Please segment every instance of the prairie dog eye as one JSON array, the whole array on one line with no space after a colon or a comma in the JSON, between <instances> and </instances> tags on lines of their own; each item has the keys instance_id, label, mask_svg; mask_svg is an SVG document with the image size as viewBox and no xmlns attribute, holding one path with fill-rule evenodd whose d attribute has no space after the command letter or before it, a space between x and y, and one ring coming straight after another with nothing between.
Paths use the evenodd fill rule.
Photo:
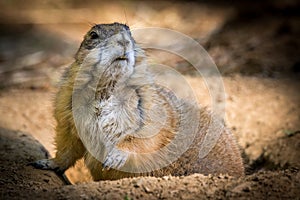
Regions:
<instances>
[{"instance_id":1,"label":"prairie dog eye","mask_svg":"<svg viewBox=\"0 0 300 200\"><path fill-rule=\"evenodd\" d=\"M90 34L90 38L93 39L98 39L99 37L99 36L96 32L92 31Z\"/></svg>"}]
</instances>

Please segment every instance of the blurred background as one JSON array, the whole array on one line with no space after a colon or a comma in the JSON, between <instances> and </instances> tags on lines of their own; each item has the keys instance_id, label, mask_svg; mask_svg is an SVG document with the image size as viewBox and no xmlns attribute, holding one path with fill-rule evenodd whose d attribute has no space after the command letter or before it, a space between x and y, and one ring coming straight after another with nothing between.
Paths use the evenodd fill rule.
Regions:
<instances>
[{"instance_id":1,"label":"blurred background","mask_svg":"<svg viewBox=\"0 0 300 200\"><path fill-rule=\"evenodd\" d=\"M299 49L300 45L300 21L299 2L295 0L286 1L282 0L253 2L249 1L223 1L219 0L207 1L139 1L133 0L129 1L63 0L58 1L46 0L29 0L25 2L21 0L0 0L0 88L6 88L11 86L41 88L53 85L61 74L61 70L73 61L73 56L78 48L83 36L93 24L119 22L128 24L131 28L158 27L169 28L183 33L197 40L210 54L223 75L239 74L271 77L299 75L300 67ZM183 74L195 74L194 68L183 60L167 56L159 56L162 63L170 65Z\"/></svg>"}]
</instances>

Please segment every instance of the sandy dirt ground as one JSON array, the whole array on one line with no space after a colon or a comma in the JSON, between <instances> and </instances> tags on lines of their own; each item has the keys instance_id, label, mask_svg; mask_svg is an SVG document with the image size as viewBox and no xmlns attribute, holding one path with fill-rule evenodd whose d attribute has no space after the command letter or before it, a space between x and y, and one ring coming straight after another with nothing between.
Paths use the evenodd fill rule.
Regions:
<instances>
[{"instance_id":1,"label":"sandy dirt ground","mask_svg":"<svg viewBox=\"0 0 300 200\"><path fill-rule=\"evenodd\" d=\"M57 9L47 9L42 6L36 8L35 13L23 11L19 14L25 17L16 22L14 17L8 14L12 7L7 6L7 10L2 12L0 43L0 151L0 199L134 199L291 199L300 199L300 103L299 55L300 43L299 17L293 3L287 4L277 1L271 5L248 6L246 11L239 6L231 7L217 1L216 5L178 2L174 4L165 1L158 6L145 4L126 4L127 18L135 27L144 26L159 26L175 29L191 36L201 43L212 57L221 72L226 94L225 121L235 136L241 149L246 167L245 177L235 178L224 174L217 176L196 174L183 177L166 176L161 178L147 177L132 178L113 181L93 182L82 161L78 161L76 165L65 173L73 185L66 185L63 178L58 176L53 172L34 169L27 163L55 155L54 136L55 121L53 117L53 99L57 90L57 83L62 72L71 61L82 36L89 27L85 24L71 22L74 20L81 20L84 10L77 8L75 18L63 18ZM205 84L205 79L197 74L190 64L168 54L164 54L158 60L175 68L190 85L200 105L211 105L211 99ZM88 15L86 20L108 21L113 19L117 21L124 20L122 9L117 3L107 3L97 7ZM45 9L55 13L56 18L45 19ZM101 10L107 10L98 18L92 19L92 15ZM8 24L3 23L4 17L13 21ZM69 6L66 13L74 11L75 7ZM161 53L149 52L149 55L155 57ZM114 16L108 9L116 10ZM56 24L64 19L66 24ZM197 20L192 23L190 17ZM133 11L138 8L138 13Z\"/></svg>"}]
</instances>

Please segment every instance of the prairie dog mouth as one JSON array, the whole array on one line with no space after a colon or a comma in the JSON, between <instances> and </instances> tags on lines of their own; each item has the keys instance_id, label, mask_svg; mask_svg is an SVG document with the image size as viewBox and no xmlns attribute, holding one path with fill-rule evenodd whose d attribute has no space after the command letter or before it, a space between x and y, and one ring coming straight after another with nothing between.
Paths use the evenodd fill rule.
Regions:
<instances>
[{"instance_id":1,"label":"prairie dog mouth","mask_svg":"<svg viewBox=\"0 0 300 200\"><path fill-rule=\"evenodd\" d=\"M117 61L128 61L128 57L125 55L123 56L118 57L114 60Z\"/></svg>"},{"instance_id":2,"label":"prairie dog mouth","mask_svg":"<svg viewBox=\"0 0 300 200\"><path fill-rule=\"evenodd\" d=\"M124 64L128 65L126 64L128 64L132 65L134 61L134 54L130 52L126 52L115 56L113 62L115 62L123 65Z\"/></svg>"}]
</instances>

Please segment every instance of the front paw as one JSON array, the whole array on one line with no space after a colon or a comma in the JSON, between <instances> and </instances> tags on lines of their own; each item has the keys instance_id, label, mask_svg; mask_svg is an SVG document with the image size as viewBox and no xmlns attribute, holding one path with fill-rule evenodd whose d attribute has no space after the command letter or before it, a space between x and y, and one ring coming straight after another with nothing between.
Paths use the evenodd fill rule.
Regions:
<instances>
[{"instance_id":1,"label":"front paw","mask_svg":"<svg viewBox=\"0 0 300 200\"><path fill-rule=\"evenodd\" d=\"M129 155L128 154L127 152L119 150L115 148L113 150L109 152L105 159L103 164L102 165L103 169L108 169L112 168L118 170L122 167L123 167L127 160Z\"/></svg>"},{"instance_id":2,"label":"front paw","mask_svg":"<svg viewBox=\"0 0 300 200\"><path fill-rule=\"evenodd\" d=\"M38 169L48 170L52 170L60 174L61 174L65 171L61 169L60 169L58 165L55 163L53 159L41 159L43 160L39 160L34 162L32 162L27 165L30 165Z\"/></svg>"},{"instance_id":3,"label":"front paw","mask_svg":"<svg viewBox=\"0 0 300 200\"><path fill-rule=\"evenodd\" d=\"M61 179L61 180L65 182L65 184L70 185L71 185L71 183L65 175L63 174L65 170L60 168L55 162L53 159L43 159L33 162L29 163L26 165L30 165L34 167L35 168L45 170L53 170Z\"/></svg>"}]
</instances>

